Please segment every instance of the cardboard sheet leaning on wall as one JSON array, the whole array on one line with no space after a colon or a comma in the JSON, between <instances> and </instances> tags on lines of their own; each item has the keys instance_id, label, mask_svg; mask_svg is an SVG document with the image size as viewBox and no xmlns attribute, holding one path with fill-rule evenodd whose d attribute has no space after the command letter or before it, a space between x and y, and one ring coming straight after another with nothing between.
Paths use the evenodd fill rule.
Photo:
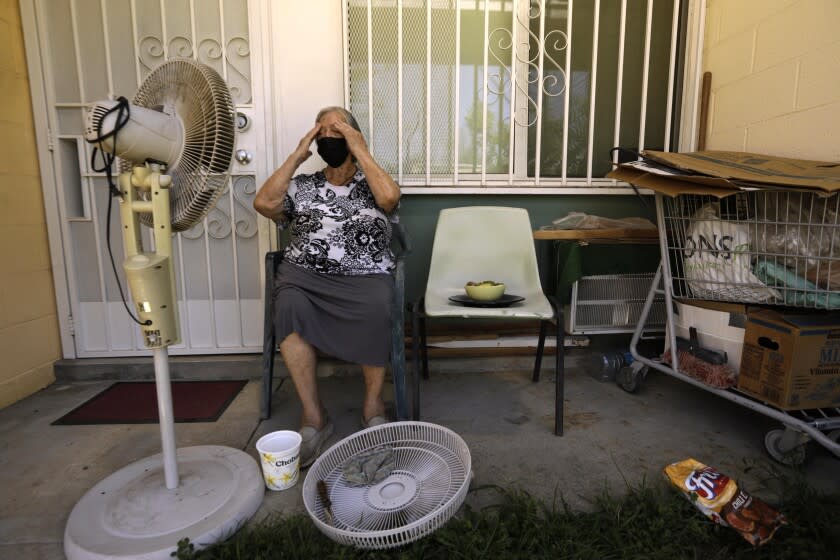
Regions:
<instances>
[{"instance_id":1,"label":"cardboard sheet leaning on wall","mask_svg":"<svg viewBox=\"0 0 840 560\"><path fill-rule=\"evenodd\" d=\"M621 164L606 176L673 197L682 194L710 195L720 198L736 193L758 189L813 192L822 196L828 196L840 190L840 162L828 162L792 159L744 152L710 151L679 153L652 151L642 151L642 161Z\"/></svg>"}]
</instances>

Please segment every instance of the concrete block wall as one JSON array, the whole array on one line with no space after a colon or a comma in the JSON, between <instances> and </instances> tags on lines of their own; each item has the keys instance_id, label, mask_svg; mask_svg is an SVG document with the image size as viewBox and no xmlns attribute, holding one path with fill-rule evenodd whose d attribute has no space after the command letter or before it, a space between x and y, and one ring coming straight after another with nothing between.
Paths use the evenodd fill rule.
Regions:
<instances>
[{"instance_id":1,"label":"concrete block wall","mask_svg":"<svg viewBox=\"0 0 840 560\"><path fill-rule=\"evenodd\" d=\"M713 73L708 126L707 149L746 151L797 158L832 161L840 160L840 38L837 31L840 20L840 0L707 0L703 67Z\"/></svg>"},{"instance_id":2,"label":"concrete block wall","mask_svg":"<svg viewBox=\"0 0 840 560\"><path fill-rule=\"evenodd\" d=\"M18 0L0 0L0 134L0 258L0 409L48 385L54 380L53 363L60 358L60 343L50 257L30 95Z\"/></svg>"}]
</instances>

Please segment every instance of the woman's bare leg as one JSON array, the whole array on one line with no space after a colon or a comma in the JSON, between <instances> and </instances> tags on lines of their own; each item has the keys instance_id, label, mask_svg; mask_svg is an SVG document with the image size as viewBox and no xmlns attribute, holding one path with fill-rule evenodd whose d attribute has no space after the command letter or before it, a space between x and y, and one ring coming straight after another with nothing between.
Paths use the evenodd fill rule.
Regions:
<instances>
[{"instance_id":1,"label":"woman's bare leg","mask_svg":"<svg viewBox=\"0 0 840 560\"><path fill-rule=\"evenodd\" d=\"M362 414L363 418L366 422L375 416L385 416L385 406L382 397L384 383L385 371L385 366L374 366L362 365L366 388L365 397Z\"/></svg>"},{"instance_id":2,"label":"woman's bare leg","mask_svg":"<svg viewBox=\"0 0 840 560\"><path fill-rule=\"evenodd\" d=\"M285 364L289 371L302 405L302 426L312 426L319 430L323 427L324 419L316 381L316 370L317 360L314 348L297 334L293 332L281 342L280 348Z\"/></svg>"}]
</instances>

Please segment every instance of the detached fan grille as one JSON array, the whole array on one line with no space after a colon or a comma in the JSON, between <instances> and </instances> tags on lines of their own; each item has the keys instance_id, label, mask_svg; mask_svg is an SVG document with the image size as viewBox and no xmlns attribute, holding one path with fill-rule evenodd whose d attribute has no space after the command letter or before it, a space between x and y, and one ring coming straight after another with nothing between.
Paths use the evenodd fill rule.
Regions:
<instances>
[{"instance_id":1,"label":"detached fan grille","mask_svg":"<svg viewBox=\"0 0 840 560\"><path fill-rule=\"evenodd\" d=\"M219 75L209 67L190 59L172 59L159 66L146 77L132 102L136 105L178 115L184 125L184 147L179 160L171 163L165 172L174 179L170 194L172 231L187 231L203 218L225 190L235 146L236 125L236 111L227 86ZM153 226L151 214L140 214L140 220L144 225ZM121 161L121 170L131 170L131 162Z\"/></svg>"},{"instance_id":2,"label":"detached fan grille","mask_svg":"<svg viewBox=\"0 0 840 560\"><path fill-rule=\"evenodd\" d=\"M438 425L420 422L395 422L361 431L339 442L317 459L304 480L303 495L305 507L319 529L336 542L368 549L381 549L403 545L432 533L452 517L464 501L470 483L471 459L467 444L455 432ZM375 485L355 487L344 481L342 467L347 460L362 452L383 445L394 447L395 467L389 477ZM317 492L318 480L325 481L332 506L333 525L327 523L323 506Z\"/></svg>"}]
</instances>

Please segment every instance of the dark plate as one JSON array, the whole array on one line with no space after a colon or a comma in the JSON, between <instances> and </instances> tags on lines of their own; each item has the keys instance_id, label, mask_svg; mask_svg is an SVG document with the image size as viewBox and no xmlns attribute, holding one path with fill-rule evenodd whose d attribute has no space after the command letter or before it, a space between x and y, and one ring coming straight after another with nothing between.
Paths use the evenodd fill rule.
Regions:
<instances>
[{"instance_id":1,"label":"dark plate","mask_svg":"<svg viewBox=\"0 0 840 560\"><path fill-rule=\"evenodd\" d=\"M455 295L448 298L451 301L469 307L498 308L510 306L511 304L523 301L526 298L511 294L503 294L498 300L486 301L476 300L467 295Z\"/></svg>"}]
</instances>

